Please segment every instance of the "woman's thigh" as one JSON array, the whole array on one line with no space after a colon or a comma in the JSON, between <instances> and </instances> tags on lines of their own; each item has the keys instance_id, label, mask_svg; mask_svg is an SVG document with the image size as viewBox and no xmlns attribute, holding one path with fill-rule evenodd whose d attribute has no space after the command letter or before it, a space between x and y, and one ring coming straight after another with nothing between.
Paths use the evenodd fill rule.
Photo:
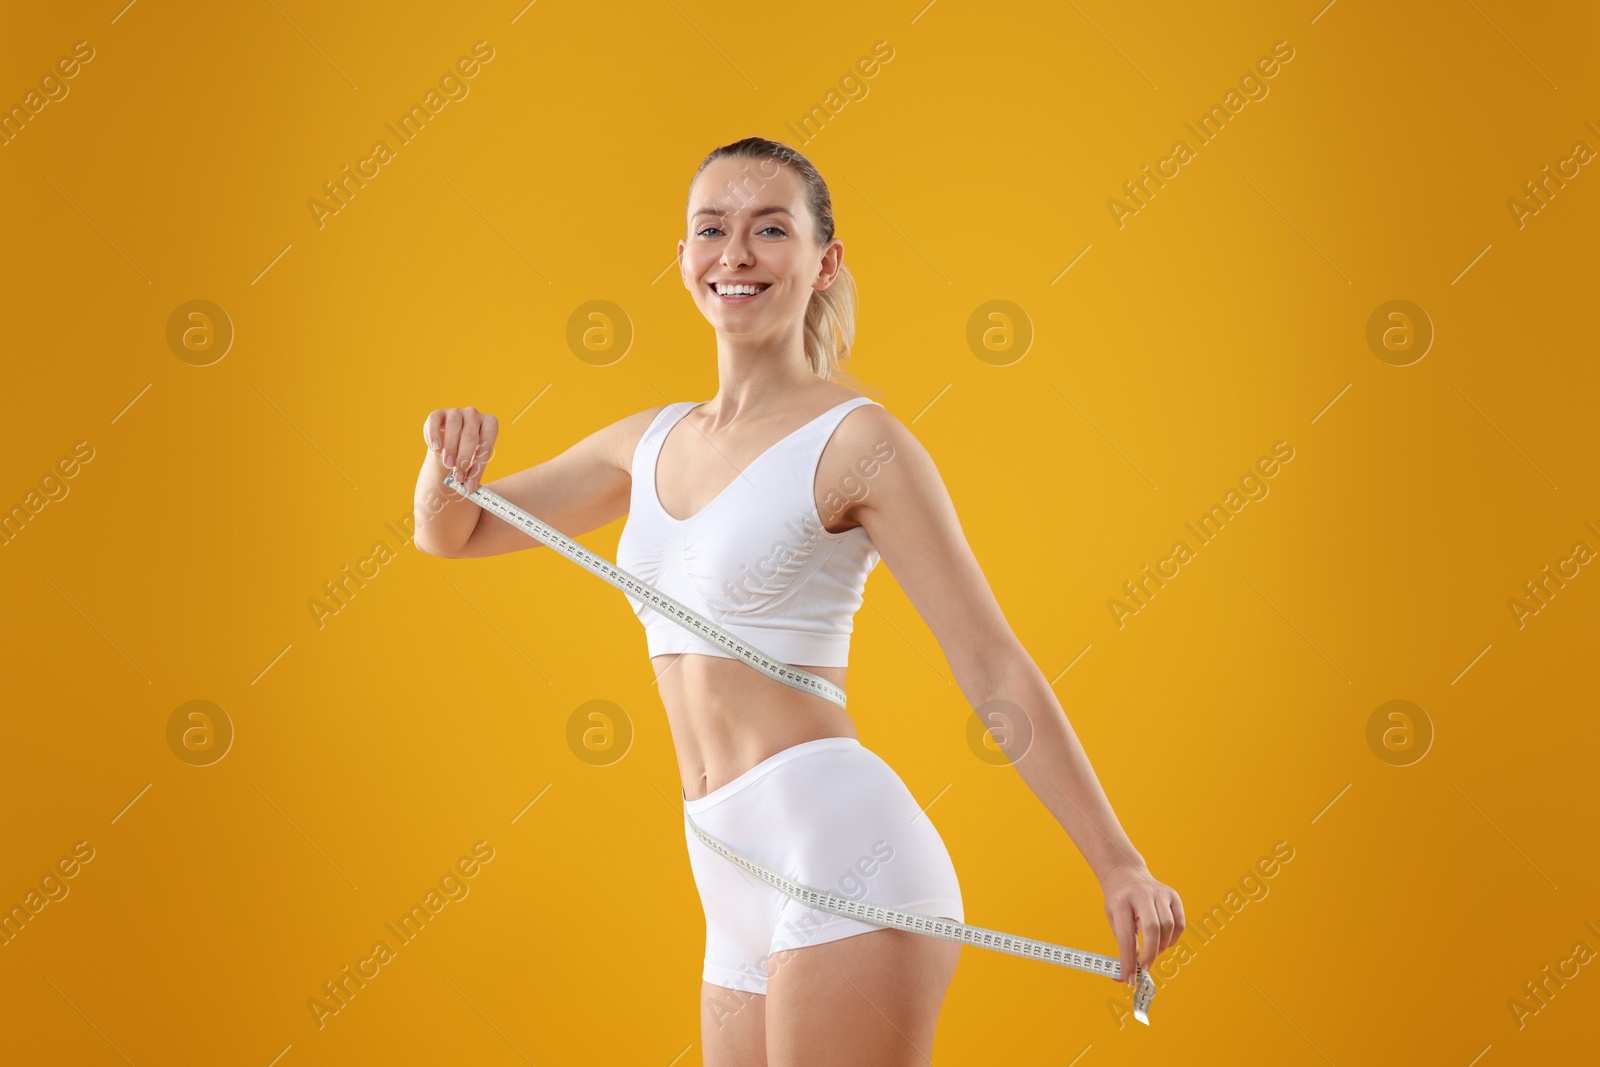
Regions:
<instances>
[{"instance_id":1,"label":"woman's thigh","mask_svg":"<svg viewBox=\"0 0 1600 1067\"><path fill-rule=\"evenodd\" d=\"M787 902L770 948L765 1019L768 1067L795 1067L812 1064L926 1065L930 1061L938 1017L960 956L959 943L813 910L798 901ZM876 755L866 751L839 753L837 769L812 764L823 772L807 784L807 810L819 817L795 828L801 844L792 867L797 881L856 900L961 921L965 918L958 878L940 835L898 776Z\"/></svg>"},{"instance_id":2,"label":"woman's thigh","mask_svg":"<svg viewBox=\"0 0 1600 1067\"><path fill-rule=\"evenodd\" d=\"M880 929L790 952L769 976L764 1016L767 1067L798 1067L811 1064L848 1065L925 1065L931 1061L938 1016L959 960L960 944L902 930Z\"/></svg>"},{"instance_id":3,"label":"woman's thigh","mask_svg":"<svg viewBox=\"0 0 1600 1067\"><path fill-rule=\"evenodd\" d=\"M958 944L812 909L778 891L706 847L686 824L686 837L708 924L701 1043L717 1063L895 1062L925 1063L940 1007L959 958ZM700 828L756 862L800 883L847 898L962 921L963 909L958 878L942 840L914 797L887 763L858 744L833 739L798 747L783 760L685 807ZM768 1059L749 1056L758 1004Z\"/></svg>"},{"instance_id":4,"label":"woman's thigh","mask_svg":"<svg viewBox=\"0 0 1600 1067\"><path fill-rule=\"evenodd\" d=\"M702 980L701 1005L701 1042L705 1067L763 1067L766 1063L766 1039L764 1017L765 996L715 985Z\"/></svg>"}]
</instances>

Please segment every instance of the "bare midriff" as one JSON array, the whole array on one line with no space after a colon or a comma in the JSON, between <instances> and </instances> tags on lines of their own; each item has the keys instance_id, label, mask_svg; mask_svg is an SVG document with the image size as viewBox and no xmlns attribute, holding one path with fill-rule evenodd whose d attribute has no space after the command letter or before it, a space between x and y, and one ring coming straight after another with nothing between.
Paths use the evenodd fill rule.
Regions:
<instances>
[{"instance_id":1,"label":"bare midriff","mask_svg":"<svg viewBox=\"0 0 1600 1067\"><path fill-rule=\"evenodd\" d=\"M728 783L775 753L806 741L833 736L857 737L854 724L847 712L832 701L781 683L741 660L711 655L677 653L654 656L652 661L677 756L684 793L691 800L698 799ZM843 689L847 668L792 664Z\"/></svg>"}]
</instances>

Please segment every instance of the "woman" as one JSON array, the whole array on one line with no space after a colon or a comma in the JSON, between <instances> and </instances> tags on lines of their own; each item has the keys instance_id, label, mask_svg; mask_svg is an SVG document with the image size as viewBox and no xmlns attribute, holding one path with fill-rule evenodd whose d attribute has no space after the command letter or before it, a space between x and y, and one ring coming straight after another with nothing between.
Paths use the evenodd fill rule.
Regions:
<instances>
[{"instance_id":1,"label":"woman","mask_svg":"<svg viewBox=\"0 0 1600 1067\"><path fill-rule=\"evenodd\" d=\"M907 429L881 406L841 383L854 329L854 308L827 187L808 160L779 143L751 137L711 152L690 184L687 236L677 244L682 280L716 333L719 389L710 401L672 403L640 412L592 434L553 459L486 484L564 533L577 536L625 516L617 565L717 622L762 652L844 687L849 637L865 578L881 556L930 627L974 709L1006 708L1030 747L1006 754L1078 846L1102 883L1124 975L1151 964L1185 929L1180 899L1152 876L1123 831L1049 685L1007 624L968 545L933 461ZM635 600L679 762L686 811L701 828L743 855L808 886L964 922L959 883L939 834L893 769L859 743L851 718L832 701L779 683ZM714 853L688 829L686 839L707 926L701 1021L706 1064L924 1063L931 1056L937 1016L958 960L959 944L808 909ZM497 419L470 408L434 410L423 425L429 448L417 484L419 549L443 557L477 557L538 546L532 538L458 497L421 526L448 467L474 491L497 436Z\"/></svg>"}]
</instances>

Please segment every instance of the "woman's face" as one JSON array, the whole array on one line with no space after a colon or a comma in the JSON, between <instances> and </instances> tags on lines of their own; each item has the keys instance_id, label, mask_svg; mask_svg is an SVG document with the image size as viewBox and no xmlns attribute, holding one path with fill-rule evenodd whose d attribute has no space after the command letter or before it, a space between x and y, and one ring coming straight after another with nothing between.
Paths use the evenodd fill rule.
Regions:
<instances>
[{"instance_id":1,"label":"woman's face","mask_svg":"<svg viewBox=\"0 0 1600 1067\"><path fill-rule=\"evenodd\" d=\"M785 335L804 314L813 291L830 285L842 262L843 244L836 238L819 247L814 222L805 204L803 182L791 169L772 160L726 157L711 162L696 178L690 190L688 232L677 248L683 280L704 316L720 334L756 339ZM755 295L719 294L720 283L753 286Z\"/></svg>"}]
</instances>

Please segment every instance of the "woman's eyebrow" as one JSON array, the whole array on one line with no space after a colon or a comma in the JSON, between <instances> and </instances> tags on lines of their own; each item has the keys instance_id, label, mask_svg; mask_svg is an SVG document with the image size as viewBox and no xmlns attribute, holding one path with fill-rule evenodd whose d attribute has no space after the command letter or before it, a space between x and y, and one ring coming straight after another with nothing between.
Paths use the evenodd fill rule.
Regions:
<instances>
[{"instance_id":1,"label":"woman's eyebrow","mask_svg":"<svg viewBox=\"0 0 1600 1067\"><path fill-rule=\"evenodd\" d=\"M756 209L749 214L751 218L770 214L781 213L789 215L793 218L793 213L785 207L777 205L773 205ZM708 207L703 207L692 214L691 218L697 218L703 215L709 215L721 217L727 214L725 210Z\"/></svg>"}]
</instances>

